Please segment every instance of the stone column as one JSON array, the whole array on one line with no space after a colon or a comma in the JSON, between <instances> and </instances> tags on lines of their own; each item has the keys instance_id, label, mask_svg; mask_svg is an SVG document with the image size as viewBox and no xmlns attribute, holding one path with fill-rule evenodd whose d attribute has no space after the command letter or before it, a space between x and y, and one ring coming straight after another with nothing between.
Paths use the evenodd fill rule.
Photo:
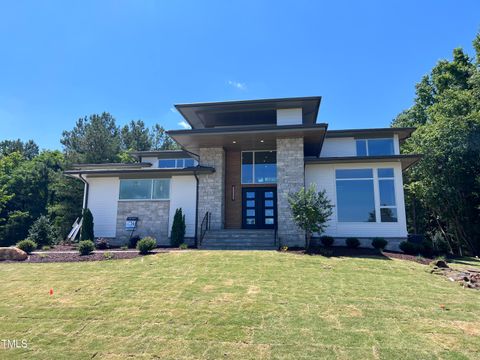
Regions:
<instances>
[{"instance_id":1,"label":"stone column","mask_svg":"<svg viewBox=\"0 0 480 360\"><path fill-rule=\"evenodd\" d=\"M199 179L199 185L198 220L198 231L199 235L201 223L207 211L211 213L210 228L213 230L223 229L224 225L225 171L225 152L223 148L219 147L217 148L201 148L199 152L199 164L202 166L209 166L215 168L215 172L211 174L206 174L198 175Z\"/></svg>"},{"instance_id":2,"label":"stone column","mask_svg":"<svg viewBox=\"0 0 480 360\"><path fill-rule=\"evenodd\" d=\"M304 142L303 138L277 138L277 200L278 232L279 242L281 245L294 246L305 246L305 235L303 231L297 227L293 221L288 200L289 193L295 192L304 186L305 179L304 162Z\"/></svg>"}]
</instances>

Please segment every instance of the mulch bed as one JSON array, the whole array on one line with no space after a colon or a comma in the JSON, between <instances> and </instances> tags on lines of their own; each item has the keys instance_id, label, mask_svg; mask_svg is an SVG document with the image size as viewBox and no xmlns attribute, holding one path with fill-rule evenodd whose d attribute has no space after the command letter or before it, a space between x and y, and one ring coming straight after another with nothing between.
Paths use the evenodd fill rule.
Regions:
<instances>
[{"instance_id":1,"label":"mulch bed","mask_svg":"<svg viewBox=\"0 0 480 360\"><path fill-rule=\"evenodd\" d=\"M319 248L319 251L306 253L304 249L296 248L289 248L287 252L292 253L307 255L317 255L333 257L375 257L379 258L390 259L394 258L398 259L411 261L426 265L428 265L433 259L409 255L399 252L387 251L379 252L378 250L371 248L350 248L342 246L333 246L328 248Z\"/></svg>"},{"instance_id":2,"label":"mulch bed","mask_svg":"<svg viewBox=\"0 0 480 360\"><path fill-rule=\"evenodd\" d=\"M110 252L112 258L108 259L104 256L104 253L95 253L90 255L86 255L82 256L77 253L50 253L46 251L41 254L33 254L29 255L28 259L22 262L35 263L64 262L70 262L101 261L106 260L127 259L131 259L140 256L137 252ZM61 251L56 248L55 251Z\"/></svg>"}]
</instances>

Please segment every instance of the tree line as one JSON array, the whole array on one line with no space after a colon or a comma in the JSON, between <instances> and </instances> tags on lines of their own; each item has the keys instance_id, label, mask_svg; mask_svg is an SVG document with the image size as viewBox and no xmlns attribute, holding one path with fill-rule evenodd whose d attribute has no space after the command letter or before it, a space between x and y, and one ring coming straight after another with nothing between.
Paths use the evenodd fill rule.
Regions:
<instances>
[{"instance_id":1,"label":"tree line","mask_svg":"<svg viewBox=\"0 0 480 360\"><path fill-rule=\"evenodd\" d=\"M445 245L454 253L480 254L480 33L473 41L476 56L472 59L461 48L453 49L453 60L440 60L429 74L425 75L416 86L416 95L413 105L408 109L400 113L392 123L393 127L408 127L412 126L418 128L402 147L403 154L423 153L423 159L405 173L405 189L409 232L425 234L436 243Z\"/></svg>"},{"instance_id":2,"label":"tree line","mask_svg":"<svg viewBox=\"0 0 480 360\"><path fill-rule=\"evenodd\" d=\"M101 113L78 119L72 130L63 132L61 140L63 151L53 150L40 150L37 144L32 140L24 142L20 140L5 140L0 142L0 246L8 246L26 238L34 222L42 216L48 216L57 240L65 239L75 219L81 215L83 195L83 185L80 181L64 176L62 172L76 163L130 162L135 160L128 152L133 151L174 149L178 146L166 133L164 128L157 124L149 129L142 120L133 121L122 127L118 126L114 117L108 113Z\"/></svg>"}]
</instances>

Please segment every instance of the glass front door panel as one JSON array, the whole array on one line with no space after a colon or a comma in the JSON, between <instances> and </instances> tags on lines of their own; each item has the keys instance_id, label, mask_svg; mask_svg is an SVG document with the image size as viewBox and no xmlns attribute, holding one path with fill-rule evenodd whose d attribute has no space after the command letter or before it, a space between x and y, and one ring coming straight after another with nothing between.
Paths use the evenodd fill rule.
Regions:
<instances>
[{"instance_id":1,"label":"glass front door panel","mask_svg":"<svg viewBox=\"0 0 480 360\"><path fill-rule=\"evenodd\" d=\"M259 187L260 188L244 188L242 192L242 206L243 228L258 228L273 229L276 223L276 189Z\"/></svg>"}]
</instances>

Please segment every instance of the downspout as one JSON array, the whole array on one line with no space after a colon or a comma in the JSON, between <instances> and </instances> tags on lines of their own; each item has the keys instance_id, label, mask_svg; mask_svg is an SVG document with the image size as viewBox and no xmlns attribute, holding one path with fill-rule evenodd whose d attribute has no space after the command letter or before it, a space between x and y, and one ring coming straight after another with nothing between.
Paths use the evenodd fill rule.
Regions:
<instances>
[{"instance_id":1,"label":"downspout","mask_svg":"<svg viewBox=\"0 0 480 360\"><path fill-rule=\"evenodd\" d=\"M84 190L83 208L84 209L86 209L88 206L89 185L89 184L86 180L82 175L83 174L79 174L79 177L84 184L85 185Z\"/></svg>"},{"instance_id":2,"label":"downspout","mask_svg":"<svg viewBox=\"0 0 480 360\"><path fill-rule=\"evenodd\" d=\"M194 170L194 174L196 181L196 198L195 217L195 247L198 247L198 214L199 194L199 179L196 172Z\"/></svg>"}]
</instances>

